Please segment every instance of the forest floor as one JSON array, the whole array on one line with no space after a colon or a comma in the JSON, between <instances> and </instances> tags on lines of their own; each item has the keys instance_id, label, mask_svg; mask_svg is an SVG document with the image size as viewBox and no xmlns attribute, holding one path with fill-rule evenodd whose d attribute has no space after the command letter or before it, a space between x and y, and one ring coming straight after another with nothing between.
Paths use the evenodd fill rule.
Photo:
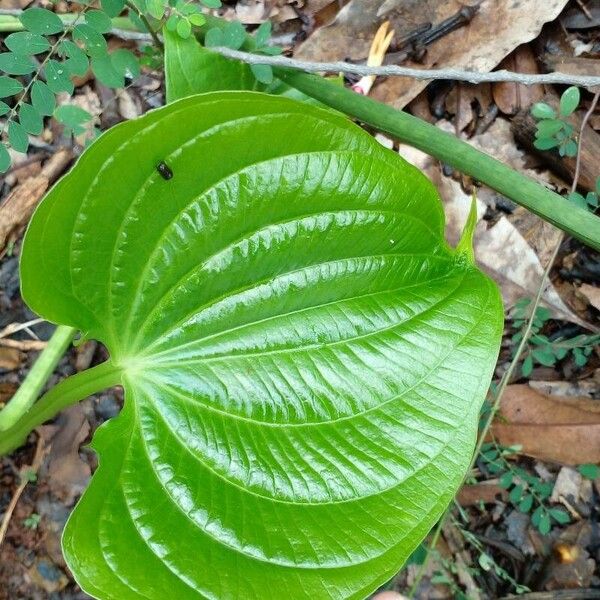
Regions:
<instances>
[{"instance_id":1,"label":"forest floor","mask_svg":"<svg viewBox=\"0 0 600 600\"><path fill-rule=\"evenodd\" d=\"M503 598L518 594L526 598L600 598L600 337L600 255L507 199L421 153L377 133L377 139L423 170L438 187L446 209L448 241L456 244L474 191L477 196L478 218L474 251L480 266L500 284L506 311L505 333L495 375L496 384L511 364L521 326L550 261L549 282L534 320L534 332L502 396L499 412L473 469L446 516L435 547L426 539L404 569L378 593L380 600L409 596L425 599L468 598L473 600ZM457 0L231 0L218 11L223 17L240 20L251 30L267 19L273 22L273 41L295 57L316 61L337 60L365 62L379 25L387 20L395 33L386 58L391 63L436 68L452 66L485 70L503 68L524 73L562 72L600 76L600 0L520 0L486 0L469 10ZM95 455L86 446L98 425L120 412L123 392L117 388L86 399L30 435L27 445L0 461L0 519L8 525L0 547L0 600L88 598L74 583L61 555L60 537L65 521L96 467ZM350 75L345 84L361 86L370 96L407 111L454 134L560 193L568 192L575 176L575 159L534 148L536 125L530 107L541 100L555 107L566 87L503 83L469 84L450 81L421 82L405 78L378 78L373 85ZM81 152L83 139L65 136L61 125L50 119L41 136L32 136L28 155L14 155L14 164L0 182L0 406L13 395L53 331L53 325L37 319L20 297L18 265L22 235L33 205ZM91 73L78 79L73 102L90 112L99 131L164 103L162 70L148 67L129 87L116 91L103 86ZM580 106L569 118L581 141L578 189L583 196L597 189L600 172L600 109L589 112L594 93L582 89ZM60 379L106 359L106 349L91 340L67 352L48 385ZM27 0L0 0L0 9L12 10L50 3ZM115 37L110 43L136 49L135 43ZM66 2L58 1L55 11L67 11Z\"/></svg>"}]
</instances>

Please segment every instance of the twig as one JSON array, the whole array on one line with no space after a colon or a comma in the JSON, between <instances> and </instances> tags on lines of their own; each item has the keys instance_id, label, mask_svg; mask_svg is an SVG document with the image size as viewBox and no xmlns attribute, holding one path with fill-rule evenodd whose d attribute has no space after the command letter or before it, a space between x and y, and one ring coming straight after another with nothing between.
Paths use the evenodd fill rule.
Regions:
<instances>
[{"instance_id":1,"label":"twig","mask_svg":"<svg viewBox=\"0 0 600 600\"><path fill-rule=\"evenodd\" d=\"M17 332L28 328L43 322L46 320L40 318L36 318L25 323L12 323L3 328L0 332L0 339L11 335Z\"/></svg>"},{"instance_id":2,"label":"twig","mask_svg":"<svg viewBox=\"0 0 600 600\"><path fill-rule=\"evenodd\" d=\"M544 84L557 84L574 85L584 87L600 86L600 76L591 76L575 75L558 72L543 74L533 74L519 73L503 70L488 72L479 72L452 68L442 69L419 69L394 65L373 66L352 64L343 61L323 62L315 62L299 60L283 56L272 56L260 55L219 46L208 48L225 57L242 61L248 64L260 64L293 69L314 73L323 72L339 72L350 73L362 76L393 76L408 77L421 80L446 80L465 81L471 83L494 82L511 82L525 85Z\"/></svg>"},{"instance_id":3,"label":"twig","mask_svg":"<svg viewBox=\"0 0 600 600\"><path fill-rule=\"evenodd\" d=\"M594 96L590 106L583 118L581 123L578 147L578 151L576 157L576 163L572 187L571 188L571 194L575 191L579 180L581 161L581 152L583 136L586 126L598 103L600 96L600 91L597 91Z\"/></svg>"},{"instance_id":4,"label":"twig","mask_svg":"<svg viewBox=\"0 0 600 600\"><path fill-rule=\"evenodd\" d=\"M48 341L32 340L18 340L6 339L2 338L4 339L0 339L0 347L5 347L17 349L23 351L40 351L45 349L48 345Z\"/></svg>"},{"instance_id":5,"label":"twig","mask_svg":"<svg viewBox=\"0 0 600 600\"><path fill-rule=\"evenodd\" d=\"M583 1L584 0L576 0L577 4L579 5L581 9L589 20L593 20L593 15Z\"/></svg>"},{"instance_id":6,"label":"twig","mask_svg":"<svg viewBox=\"0 0 600 600\"><path fill-rule=\"evenodd\" d=\"M26 471L31 471L36 474L38 471L44 456L44 441L41 435L39 436L37 442L36 450L32 464L28 467L21 469L21 480L4 514L0 528L0 546L2 545L13 513L22 494L29 482L28 478L24 476Z\"/></svg>"},{"instance_id":7,"label":"twig","mask_svg":"<svg viewBox=\"0 0 600 600\"><path fill-rule=\"evenodd\" d=\"M149 22L146 16L134 3L129 0L125 0L125 4L129 9L134 11L138 16L144 25L147 29L154 43L158 49L162 51L164 47L162 41L161 41Z\"/></svg>"}]
</instances>

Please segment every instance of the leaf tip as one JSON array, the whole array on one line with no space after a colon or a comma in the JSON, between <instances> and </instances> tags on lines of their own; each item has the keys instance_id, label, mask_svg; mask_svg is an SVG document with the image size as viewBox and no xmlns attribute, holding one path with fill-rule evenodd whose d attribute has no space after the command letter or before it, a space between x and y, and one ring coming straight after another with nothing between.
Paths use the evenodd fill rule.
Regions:
<instances>
[{"instance_id":1,"label":"leaf tip","mask_svg":"<svg viewBox=\"0 0 600 600\"><path fill-rule=\"evenodd\" d=\"M475 192L474 194L473 192L470 210L460 239L456 247L457 255L466 259L467 263L471 265L475 265L475 261L473 245L473 239L477 221L477 205Z\"/></svg>"}]
</instances>

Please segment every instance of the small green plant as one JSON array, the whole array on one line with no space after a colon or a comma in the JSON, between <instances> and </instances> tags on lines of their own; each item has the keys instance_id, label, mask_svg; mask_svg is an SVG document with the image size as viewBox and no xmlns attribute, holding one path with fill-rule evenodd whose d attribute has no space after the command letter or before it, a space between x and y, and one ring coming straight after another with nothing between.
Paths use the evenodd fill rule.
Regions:
<instances>
[{"instance_id":1,"label":"small green plant","mask_svg":"<svg viewBox=\"0 0 600 600\"><path fill-rule=\"evenodd\" d=\"M600 190L600 177L596 180L595 191L590 191L584 196L578 192L572 192L566 197L571 201L582 208L594 211L598 208L599 204Z\"/></svg>"},{"instance_id":2,"label":"small green plant","mask_svg":"<svg viewBox=\"0 0 600 600\"><path fill-rule=\"evenodd\" d=\"M74 94L73 77L84 75L90 67L98 81L110 87L123 87L126 78L135 78L139 73L139 64L134 54L124 48L109 53L105 35L112 28L110 14L118 14L124 7L124 1L114 0L107 7L103 3L103 9L92 9L87 5L73 18L64 20L48 9L36 7L24 10L19 17L24 30L7 35L5 43L9 51L0 55L0 115L5 115L5 121L0 131L0 136L8 135L0 145L0 172L6 171L11 163L8 146L19 152L26 152L29 146L28 134L39 135L42 131L45 117L53 115L70 130L76 130L83 122L91 120L91 115L81 108L64 106L56 109L56 95L63 93ZM10 104L6 101L15 98Z\"/></svg>"},{"instance_id":3,"label":"small green plant","mask_svg":"<svg viewBox=\"0 0 600 600\"><path fill-rule=\"evenodd\" d=\"M541 150L549 150L557 147L560 156L575 157L578 151L578 134L569 118L579 106L580 94L578 87L569 87L563 93L560 100L558 116L549 104L542 102L536 103L532 108L531 113L538 121L536 130L534 146ZM583 209L595 211L599 207L600 185L600 176L596 182L596 189L587 193L585 196L575 191L568 193L567 199Z\"/></svg>"},{"instance_id":4,"label":"small green plant","mask_svg":"<svg viewBox=\"0 0 600 600\"><path fill-rule=\"evenodd\" d=\"M37 529L41 521L41 516L36 513L32 513L23 520L23 525L28 528L33 530Z\"/></svg>"},{"instance_id":5,"label":"small green plant","mask_svg":"<svg viewBox=\"0 0 600 600\"><path fill-rule=\"evenodd\" d=\"M21 472L21 477L29 483L36 483L37 481L37 473L32 469L26 469Z\"/></svg>"},{"instance_id":6,"label":"small green plant","mask_svg":"<svg viewBox=\"0 0 600 600\"><path fill-rule=\"evenodd\" d=\"M481 458L484 464L491 474L499 477L499 485L509 491L509 501L520 511L531 515L531 523L544 535L548 534L553 521L562 525L570 522L570 517L563 509L552 507L547 504L553 490L553 483L541 480L541 478L514 464L507 458L519 452L517 447L504 448L493 441L482 446Z\"/></svg>"},{"instance_id":7,"label":"small green plant","mask_svg":"<svg viewBox=\"0 0 600 600\"><path fill-rule=\"evenodd\" d=\"M442 568L434 571L431 578L431 584L445 586L450 592L455 600L470 600L469 596L465 593L463 589L457 584L456 579L459 573L458 567L454 561L449 560L441 555L438 551L434 550L431 555ZM471 567L466 568L474 575L477 571Z\"/></svg>"},{"instance_id":8,"label":"small green plant","mask_svg":"<svg viewBox=\"0 0 600 600\"><path fill-rule=\"evenodd\" d=\"M466 542L478 553L477 563L483 571L491 571L501 580L507 582L512 588L516 594L523 594L531 591L528 587L520 584L500 565L494 559L492 555L488 553L483 543L472 533L462 525L458 519L453 518L452 521L454 525L461 534Z\"/></svg>"},{"instance_id":9,"label":"small green plant","mask_svg":"<svg viewBox=\"0 0 600 600\"><path fill-rule=\"evenodd\" d=\"M472 548L476 555L474 564L464 567L472 577L478 577L482 575L481 571L491 572L500 580L508 583L516 594L523 594L531 591L528 587L520 584L501 566L487 550L482 542L468 530L464 528L458 519L452 517L451 522L467 544ZM435 571L430 582L435 585L443 585L449 588L453 599L469 600L470 596L457 584L456 579L459 575L459 569L456 562L445 557L437 550L430 551L436 562L443 568Z\"/></svg>"},{"instance_id":10,"label":"small green plant","mask_svg":"<svg viewBox=\"0 0 600 600\"><path fill-rule=\"evenodd\" d=\"M568 118L572 115L579 105L580 99L580 93L578 87L569 87L563 93L560 99L558 116L555 110L548 103L541 102L534 104L531 111L533 116L538 120L534 146L541 150L549 150L557 147L560 156L576 157L578 147L577 132Z\"/></svg>"},{"instance_id":11,"label":"small green plant","mask_svg":"<svg viewBox=\"0 0 600 600\"><path fill-rule=\"evenodd\" d=\"M523 359L521 370L523 377L529 377L535 364L546 366L553 366L559 361L565 359L568 355L572 356L574 364L579 368L586 365L593 350L600 341L600 334L590 335L582 334L569 338L560 337L551 339L540 332L551 318L551 311L545 307L538 306L532 323L531 334L526 347L522 355ZM520 299L515 305L512 314L512 327L518 331L512 336L513 352L523 335L522 329L529 314L530 299Z\"/></svg>"},{"instance_id":12,"label":"small green plant","mask_svg":"<svg viewBox=\"0 0 600 600\"><path fill-rule=\"evenodd\" d=\"M207 48L222 46L237 50L243 47L247 50L258 54L275 55L281 53L281 48L269 44L272 28L271 23L267 21L261 24L252 37L247 38L244 27L238 21L234 21L223 27L213 27L208 30L205 37L205 44ZM274 80L272 67L268 65L256 65L252 64L250 68L257 81L263 84L268 85L272 84Z\"/></svg>"},{"instance_id":13,"label":"small green plant","mask_svg":"<svg viewBox=\"0 0 600 600\"><path fill-rule=\"evenodd\" d=\"M588 463L590 464L584 464L579 466L578 469L579 473L584 477L592 480L596 479L600 477L600 466L596 464Z\"/></svg>"}]
</instances>

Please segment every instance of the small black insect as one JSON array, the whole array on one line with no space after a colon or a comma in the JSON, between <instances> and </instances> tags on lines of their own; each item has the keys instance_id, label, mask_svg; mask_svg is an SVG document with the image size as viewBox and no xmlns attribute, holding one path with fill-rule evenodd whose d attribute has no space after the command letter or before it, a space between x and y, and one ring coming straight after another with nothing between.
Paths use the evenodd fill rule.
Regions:
<instances>
[{"instance_id":1,"label":"small black insect","mask_svg":"<svg viewBox=\"0 0 600 600\"><path fill-rule=\"evenodd\" d=\"M163 179L168 180L169 180L173 177L173 173L172 171L164 161L161 161L161 162L157 164L156 168L159 173Z\"/></svg>"}]
</instances>

